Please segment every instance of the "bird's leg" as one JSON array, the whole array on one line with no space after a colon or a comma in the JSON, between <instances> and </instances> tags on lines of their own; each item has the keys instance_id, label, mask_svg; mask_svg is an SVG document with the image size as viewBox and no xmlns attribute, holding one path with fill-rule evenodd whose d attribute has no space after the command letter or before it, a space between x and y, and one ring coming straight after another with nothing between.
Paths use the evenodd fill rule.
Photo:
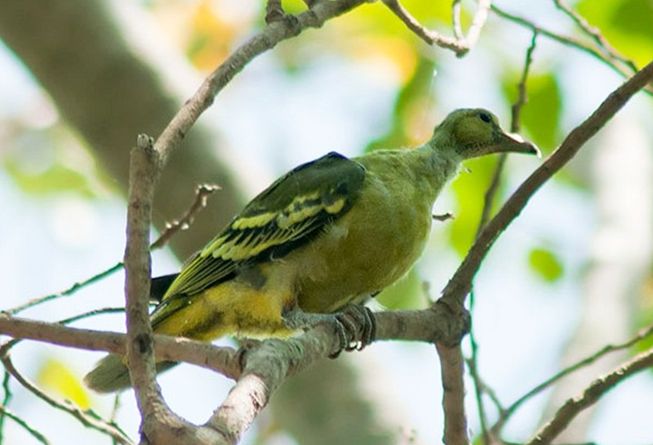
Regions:
<instances>
[{"instance_id":1,"label":"bird's leg","mask_svg":"<svg viewBox=\"0 0 653 445\"><path fill-rule=\"evenodd\" d=\"M283 316L284 324L290 329L306 329L321 324L325 324L333 326L339 337L339 349L329 356L334 359L343 351L361 350L375 339L376 325L372 311L368 308L362 305L349 304L342 311L332 314L306 313L296 306L284 312Z\"/></svg>"},{"instance_id":2,"label":"bird's leg","mask_svg":"<svg viewBox=\"0 0 653 445\"><path fill-rule=\"evenodd\" d=\"M287 328L291 330L296 330L300 329L305 330L320 324L326 324L334 327L339 337L339 351L343 350L348 344L348 338L344 327L337 319L335 314L308 313L303 311L297 306L293 306L291 309L285 310L282 316L283 321Z\"/></svg>"}]
</instances>

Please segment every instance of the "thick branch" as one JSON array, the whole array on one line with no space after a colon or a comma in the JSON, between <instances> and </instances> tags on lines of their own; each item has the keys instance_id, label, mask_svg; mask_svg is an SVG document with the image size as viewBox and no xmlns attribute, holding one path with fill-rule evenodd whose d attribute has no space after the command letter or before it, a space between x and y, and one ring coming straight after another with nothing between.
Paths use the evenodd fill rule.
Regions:
<instances>
[{"instance_id":1,"label":"thick branch","mask_svg":"<svg viewBox=\"0 0 653 445\"><path fill-rule=\"evenodd\" d=\"M440 358L442 380L443 384L443 400L442 402L445 420L444 424L443 443L450 445L466 445L469 443L467 429L467 421L464 400L465 393L463 375L464 377L464 361L460 345L452 347L448 347L440 343L436 343L437 352Z\"/></svg>"},{"instance_id":2,"label":"thick branch","mask_svg":"<svg viewBox=\"0 0 653 445\"><path fill-rule=\"evenodd\" d=\"M166 405L155 379L156 369L151 325L149 319L149 303L151 272L151 260L149 252L152 202L156 183L160 171L159 167L160 161L159 154L153 147L149 136L139 135L138 146L133 149L131 154L127 220L127 239L124 259L125 269L125 286L127 335L126 354L130 376L142 420L141 431L150 443L164 443L158 439L159 428L154 427L164 420L157 417L166 417L168 422L175 423L179 422Z\"/></svg>"},{"instance_id":3,"label":"thick branch","mask_svg":"<svg viewBox=\"0 0 653 445\"><path fill-rule=\"evenodd\" d=\"M127 352L125 348L126 334L69 327L59 324L14 317L3 314L0 317L0 334L9 336L19 339L29 339L69 347L93 351L103 351L123 355ZM214 346L205 342L157 334L153 336L157 360L183 361L213 370L235 380L240 374L240 367L236 353L232 348ZM6 353L6 343L0 349L0 354Z\"/></svg>"},{"instance_id":4,"label":"thick branch","mask_svg":"<svg viewBox=\"0 0 653 445\"><path fill-rule=\"evenodd\" d=\"M317 360L328 356L340 347L339 336L325 326L319 326L304 334L286 341L268 340L248 350L242 358L230 348L221 348L202 342L154 335L154 346L158 360L184 361L215 370L229 377L239 379L236 388L201 431L218 431L221 443L234 443L267 403L271 394L287 378L307 368ZM419 311L389 311L376 314L378 340L399 340L422 341L431 343L459 338L464 327L451 314L445 305L437 305L432 308ZM12 317L0 314L0 333L18 338L30 339L90 350L101 350L120 354L124 353L126 336L121 334L66 327L56 323L49 323ZM184 423L179 426L191 441L194 437L195 427ZM242 374L240 368L241 362L245 365Z\"/></svg>"}]
</instances>

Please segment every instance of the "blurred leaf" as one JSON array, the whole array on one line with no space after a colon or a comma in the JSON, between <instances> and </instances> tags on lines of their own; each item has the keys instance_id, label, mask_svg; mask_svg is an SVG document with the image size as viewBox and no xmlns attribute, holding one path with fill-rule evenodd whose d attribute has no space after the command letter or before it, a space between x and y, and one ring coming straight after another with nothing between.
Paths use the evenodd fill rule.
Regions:
<instances>
[{"instance_id":1,"label":"blurred leaf","mask_svg":"<svg viewBox=\"0 0 653 445\"><path fill-rule=\"evenodd\" d=\"M562 263L553 252L544 248L541 247L532 249L529 253L528 258L529 265L531 269L535 274L548 283L552 283L558 280L562 277L564 271Z\"/></svg>"},{"instance_id":2,"label":"blurred leaf","mask_svg":"<svg viewBox=\"0 0 653 445\"><path fill-rule=\"evenodd\" d=\"M653 269L644 281L641 288L641 292L637 293L639 297L636 301L636 307L633 312L635 315L635 332L653 325ZM652 335L635 345L636 352L642 352L653 348L653 336Z\"/></svg>"},{"instance_id":3,"label":"blurred leaf","mask_svg":"<svg viewBox=\"0 0 653 445\"><path fill-rule=\"evenodd\" d=\"M634 60L640 66L649 62L653 51L653 0L637 0L605 1L599 2L591 0L582 0L577 3L577 9L593 26L597 27L612 45L626 56Z\"/></svg>"},{"instance_id":4,"label":"blurred leaf","mask_svg":"<svg viewBox=\"0 0 653 445\"><path fill-rule=\"evenodd\" d=\"M237 26L221 17L218 8L214 7L211 2L207 0L203 0L197 6L191 18L190 30L191 34L186 45L186 54L195 67L205 71L212 70L222 61L228 56L237 33Z\"/></svg>"},{"instance_id":5,"label":"blurred leaf","mask_svg":"<svg viewBox=\"0 0 653 445\"><path fill-rule=\"evenodd\" d=\"M24 192L36 195L44 195L55 194L63 192L75 192L87 197L94 197L95 193L86 176L61 164L54 164L45 170L37 172L33 172L23 169L20 163L15 159L9 157L5 160L4 167L6 172Z\"/></svg>"},{"instance_id":6,"label":"blurred leaf","mask_svg":"<svg viewBox=\"0 0 653 445\"><path fill-rule=\"evenodd\" d=\"M306 11L307 7L305 2L302 0L282 0L282 7L286 13L295 15L300 13ZM263 17L265 14L265 7L262 7L261 10ZM265 1L261 3L266 3Z\"/></svg>"},{"instance_id":7,"label":"blurred leaf","mask_svg":"<svg viewBox=\"0 0 653 445\"><path fill-rule=\"evenodd\" d=\"M484 196L492 176L497 157L493 156L466 161L465 166L470 172L463 171L454 181L452 185L456 206L453 213L455 217L448 226L450 243L456 252L462 257L466 254L474 239L480 219L484 202ZM504 188L500 187L496 196L495 203L499 201Z\"/></svg>"},{"instance_id":8,"label":"blurred leaf","mask_svg":"<svg viewBox=\"0 0 653 445\"><path fill-rule=\"evenodd\" d=\"M558 80L552 72L538 75L530 74L527 83L527 102L521 110L521 119L523 128L531 139L545 152L549 152L559 144L561 132L560 122L563 100ZM512 72L505 76L502 82L504 96L511 105L517 99L517 89L520 73Z\"/></svg>"},{"instance_id":9,"label":"blurred leaf","mask_svg":"<svg viewBox=\"0 0 653 445\"><path fill-rule=\"evenodd\" d=\"M372 32L384 34L397 34L417 39L411 31L385 6L380 1L360 6L344 16L339 21L343 26L350 27L363 28L368 32ZM422 0L403 0L402 5L423 25L430 28L435 28L444 33L450 33L451 13L451 5L446 2L426 2ZM445 24L445 29L438 28Z\"/></svg>"},{"instance_id":10,"label":"blurred leaf","mask_svg":"<svg viewBox=\"0 0 653 445\"><path fill-rule=\"evenodd\" d=\"M390 309L415 309L424 308L427 302L422 287L422 282L415 268L412 268L407 275L391 286L382 291L376 298L379 303Z\"/></svg>"},{"instance_id":11,"label":"blurred leaf","mask_svg":"<svg viewBox=\"0 0 653 445\"><path fill-rule=\"evenodd\" d=\"M48 358L41 366L38 372L36 380L43 387L73 402L82 409L88 409L90 406L90 399L88 393L78 377L72 371L66 364L53 358Z\"/></svg>"},{"instance_id":12,"label":"blurred leaf","mask_svg":"<svg viewBox=\"0 0 653 445\"><path fill-rule=\"evenodd\" d=\"M428 112L430 99L432 95L431 88L435 65L434 61L424 58L420 58L413 75L398 93L393 112L392 126L388 132L380 138L369 143L365 150L367 152L382 148L391 148L412 145L418 142L419 134L424 130L418 127L427 121L424 117ZM430 124L428 132L432 131Z\"/></svg>"}]
</instances>

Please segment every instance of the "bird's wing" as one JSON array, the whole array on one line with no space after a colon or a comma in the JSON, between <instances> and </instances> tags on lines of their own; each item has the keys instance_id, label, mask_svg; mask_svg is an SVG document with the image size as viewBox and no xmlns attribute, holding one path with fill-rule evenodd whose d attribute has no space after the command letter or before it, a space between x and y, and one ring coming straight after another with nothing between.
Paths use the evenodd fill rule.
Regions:
<instances>
[{"instance_id":1,"label":"bird's wing","mask_svg":"<svg viewBox=\"0 0 653 445\"><path fill-rule=\"evenodd\" d=\"M164 306L176 306L181 303L170 301L193 295L233 277L240 267L282 257L312 239L323 228L348 211L355 201L362 187L365 171L362 165L335 152L332 152L320 158L297 167L279 179L256 197L233 219L229 225L186 264L163 296L162 303L155 311L156 319L166 318L161 312L168 312Z\"/></svg>"}]
</instances>

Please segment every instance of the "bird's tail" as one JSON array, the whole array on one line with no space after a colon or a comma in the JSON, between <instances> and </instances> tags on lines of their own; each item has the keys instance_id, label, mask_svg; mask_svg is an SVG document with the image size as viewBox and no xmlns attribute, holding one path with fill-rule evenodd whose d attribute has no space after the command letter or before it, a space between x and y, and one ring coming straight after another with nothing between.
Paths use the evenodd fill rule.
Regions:
<instances>
[{"instance_id":1,"label":"bird's tail","mask_svg":"<svg viewBox=\"0 0 653 445\"><path fill-rule=\"evenodd\" d=\"M100 393L109 393L131 388L131 384L128 369L120 355L110 354L99 361L95 368L85 376L84 381L87 386L93 390ZM166 361L157 363L156 366L157 374L175 366L177 362Z\"/></svg>"},{"instance_id":2,"label":"bird's tail","mask_svg":"<svg viewBox=\"0 0 653 445\"><path fill-rule=\"evenodd\" d=\"M128 370L121 356L110 354L99 361L95 368L85 376L84 381L87 386L97 392L102 393L110 393L126 389L131 387L131 383ZM154 302L161 302L163 296L172 282L176 278L178 274L173 274L154 278L151 283L151 291L150 300ZM156 364L157 373L162 372L174 366L177 362L161 362Z\"/></svg>"}]
</instances>

